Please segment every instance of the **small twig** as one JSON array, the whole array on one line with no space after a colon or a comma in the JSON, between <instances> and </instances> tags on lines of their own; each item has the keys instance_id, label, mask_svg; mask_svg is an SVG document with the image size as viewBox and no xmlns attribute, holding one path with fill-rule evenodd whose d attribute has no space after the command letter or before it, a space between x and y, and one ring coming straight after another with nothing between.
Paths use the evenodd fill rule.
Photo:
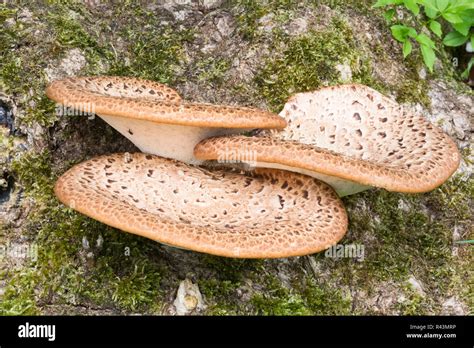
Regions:
<instances>
[{"instance_id":1,"label":"small twig","mask_svg":"<svg viewBox=\"0 0 474 348\"><path fill-rule=\"evenodd\" d=\"M455 241L454 243L457 244L474 244L474 240L463 240L459 241Z\"/></svg>"}]
</instances>

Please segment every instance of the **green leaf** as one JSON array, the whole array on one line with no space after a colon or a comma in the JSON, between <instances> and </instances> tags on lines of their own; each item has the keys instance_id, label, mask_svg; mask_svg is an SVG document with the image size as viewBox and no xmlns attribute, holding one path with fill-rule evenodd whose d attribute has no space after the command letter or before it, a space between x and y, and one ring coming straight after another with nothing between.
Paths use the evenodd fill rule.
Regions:
<instances>
[{"instance_id":1,"label":"green leaf","mask_svg":"<svg viewBox=\"0 0 474 348\"><path fill-rule=\"evenodd\" d=\"M461 23L452 24L453 28L458 32L465 36L467 36L469 33L471 25L470 23L463 22Z\"/></svg>"},{"instance_id":2,"label":"green leaf","mask_svg":"<svg viewBox=\"0 0 474 348\"><path fill-rule=\"evenodd\" d=\"M390 9L386 11L383 16L384 16L385 19L389 22L391 21L394 16L396 12L395 9Z\"/></svg>"},{"instance_id":3,"label":"green leaf","mask_svg":"<svg viewBox=\"0 0 474 348\"><path fill-rule=\"evenodd\" d=\"M408 36L413 37L411 38L416 38L417 34L416 30L415 29L411 27L407 27L408 31Z\"/></svg>"},{"instance_id":4,"label":"green leaf","mask_svg":"<svg viewBox=\"0 0 474 348\"><path fill-rule=\"evenodd\" d=\"M376 8L386 6L389 4L388 1L384 0L379 0L371 6L373 7L371 8Z\"/></svg>"},{"instance_id":5,"label":"green leaf","mask_svg":"<svg viewBox=\"0 0 474 348\"><path fill-rule=\"evenodd\" d=\"M465 43L469 38L468 36L465 36L456 31L451 31L451 32L447 34L443 40L443 44L447 46L454 47L460 46L461 45Z\"/></svg>"},{"instance_id":6,"label":"green leaf","mask_svg":"<svg viewBox=\"0 0 474 348\"><path fill-rule=\"evenodd\" d=\"M469 61L466 69L465 69L461 75L461 76L463 79L467 79L471 70L474 65L474 57L471 57L470 61Z\"/></svg>"},{"instance_id":7,"label":"green leaf","mask_svg":"<svg viewBox=\"0 0 474 348\"><path fill-rule=\"evenodd\" d=\"M402 3L404 1L402 0L379 0L371 7L374 8L381 7L389 5L397 5Z\"/></svg>"},{"instance_id":8,"label":"green leaf","mask_svg":"<svg viewBox=\"0 0 474 348\"><path fill-rule=\"evenodd\" d=\"M448 0L436 0L436 8L441 12L443 12L447 7L450 1Z\"/></svg>"},{"instance_id":9,"label":"green leaf","mask_svg":"<svg viewBox=\"0 0 474 348\"><path fill-rule=\"evenodd\" d=\"M440 39L442 35L442 33L441 24L435 20L431 20L429 24L429 27L433 33L437 35Z\"/></svg>"},{"instance_id":10,"label":"green leaf","mask_svg":"<svg viewBox=\"0 0 474 348\"><path fill-rule=\"evenodd\" d=\"M431 10L438 11L436 6L435 4L435 0L419 0L418 3L419 3L425 7L425 9L428 8Z\"/></svg>"},{"instance_id":11,"label":"green leaf","mask_svg":"<svg viewBox=\"0 0 474 348\"><path fill-rule=\"evenodd\" d=\"M435 0L419 0L421 1L417 1L425 8L425 14L430 18L436 18L438 15L438 9L435 5Z\"/></svg>"},{"instance_id":12,"label":"green leaf","mask_svg":"<svg viewBox=\"0 0 474 348\"><path fill-rule=\"evenodd\" d=\"M425 5L424 7L424 11L428 18L432 19L436 18L439 12L436 8L429 7Z\"/></svg>"},{"instance_id":13,"label":"green leaf","mask_svg":"<svg viewBox=\"0 0 474 348\"><path fill-rule=\"evenodd\" d=\"M435 44L434 43L429 37L424 34L420 34L415 38L421 45L429 47L433 49L435 48Z\"/></svg>"},{"instance_id":14,"label":"green leaf","mask_svg":"<svg viewBox=\"0 0 474 348\"><path fill-rule=\"evenodd\" d=\"M411 52L412 50L412 45L410 41L408 40L404 42L403 47L403 55L405 59Z\"/></svg>"},{"instance_id":15,"label":"green leaf","mask_svg":"<svg viewBox=\"0 0 474 348\"><path fill-rule=\"evenodd\" d=\"M461 17L457 14L456 14L449 12L445 12L441 14L443 18L447 20L449 22L453 24L456 23L462 23L463 21Z\"/></svg>"},{"instance_id":16,"label":"green leaf","mask_svg":"<svg viewBox=\"0 0 474 348\"><path fill-rule=\"evenodd\" d=\"M450 5L450 10L457 12L472 9L474 9L474 1L470 0L459 0Z\"/></svg>"},{"instance_id":17,"label":"green leaf","mask_svg":"<svg viewBox=\"0 0 474 348\"><path fill-rule=\"evenodd\" d=\"M468 10L464 11L461 13L459 15L465 23L470 23L472 27L474 24L474 9L471 10Z\"/></svg>"},{"instance_id":18,"label":"green leaf","mask_svg":"<svg viewBox=\"0 0 474 348\"><path fill-rule=\"evenodd\" d=\"M401 42L405 42L406 39L408 34L409 28L403 25L394 25L390 27L393 37L397 40Z\"/></svg>"},{"instance_id":19,"label":"green leaf","mask_svg":"<svg viewBox=\"0 0 474 348\"><path fill-rule=\"evenodd\" d=\"M433 72L433 68L435 59L435 55L434 50L430 47L425 45L421 45L420 47L424 63L428 68L430 72Z\"/></svg>"},{"instance_id":20,"label":"green leaf","mask_svg":"<svg viewBox=\"0 0 474 348\"><path fill-rule=\"evenodd\" d=\"M472 49L474 49L474 34L471 34L470 40L471 48Z\"/></svg>"},{"instance_id":21,"label":"green leaf","mask_svg":"<svg viewBox=\"0 0 474 348\"><path fill-rule=\"evenodd\" d=\"M410 37L414 38L417 36L417 32L414 28L403 25L394 25L390 27L393 36L397 41L402 42L402 43L406 41L408 37Z\"/></svg>"},{"instance_id":22,"label":"green leaf","mask_svg":"<svg viewBox=\"0 0 474 348\"><path fill-rule=\"evenodd\" d=\"M404 5L412 12L416 15L420 14L419 13L419 8L416 2L416 0L404 0Z\"/></svg>"}]
</instances>

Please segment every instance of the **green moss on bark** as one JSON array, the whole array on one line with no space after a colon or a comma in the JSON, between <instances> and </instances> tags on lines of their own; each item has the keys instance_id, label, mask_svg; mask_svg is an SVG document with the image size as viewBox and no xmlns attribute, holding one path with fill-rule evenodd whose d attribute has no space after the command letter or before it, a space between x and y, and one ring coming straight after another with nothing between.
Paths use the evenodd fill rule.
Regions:
<instances>
[{"instance_id":1,"label":"green moss on bark","mask_svg":"<svg viewBox=\"0 0 474 348\"><path fill-rule=\"evenodd\" d=\"M353 81L367 84L383 92L395 92L400 102L416 102L429 106L427 82L418 78L419 61L403 62L406 72L396 86L389 86L373 77L373 62L366 46L356 36L348 20L355 6L348 6L343 2L325 2L339 12L328 24L297 36L289 36L282 27L300 10L291 2L281 1L266 7L260 3L240 1L226 6L234 16L244 45L265 45L270 49L255 67L256 78L242 90L233 85L223 86L233 61L224 55L211 62L207 54L193 53L185 48L195 40L196 29L163 24L165 14L130 3L103 13L76 3L49 3L45 9L31 4L32 21L16 20L21 7L0 5L0 23L9 23L0 34L0 87L14 98L20 111L17 119L27 126L41 125L44 129L44 151L32 150L22 155L13 153L13 138L3 139L2 162L16 179L14 192L24 191L31 208L20 232L7 223L2 226L1 242L20 237L38 245L38 260L18 269L2 270L0 276L7 284L0 305L1 314L41 314L49 305L80 306L109 309L115 313L160 313L162 304L168 303L184 274L179 260L170 258L157 243L113 229L66 208L57 201L52 191L55 179L74 163L99 153L115 150L114 144L120 142L113 130L99 122L71 119L59 126L53 103L44 96L45 68L62 60L69 50L77 48L84 54L87 62L79 74L107 74L130 75L178 85L188 78L187 72L195 70L195 79L208 88L230 88L240 100L251 94L277 112L291 94L341 82L337 64L345 64L351 68ZM200 287L208 307L207 314L252 314L301 315L358 314L370 312L359 295L375 296L373 289L391 280L405 299L387 310L407 314L440 313L441 303L446 296L457 295L472 308L472 253L469 245L454 245L452 232L458 232L458 239L472 239L472 199L474 192L472 178L457 176L430 194L406 195L373 190L344 199L350 217L350 230L341 243L346 244L356 243L365 245L365 261L327 259L322 252L307 258L316 262L321 274L310 275L303 258L292 261L286 272L290 283L283 283L279 268L289 260L260 261L228 259L191 253L185 269L196 271L195 280ZM426 294L424 298L406 286L407 277L414 275L423 285ZM270 12L276 25L273 31L262 33L260 19ZM390 62L385 45L376 48ZM113 29L108 26L112 17L116 25ZM7 158L12 155L15 159L11 165ZM70 144L80 138L81 145ZM391 33L385 28L388 41Z\"/></svg>"},{"instance_id":2,"label":"green moss on bark","mask_svg":"<svg viewBox=\"0 0 474 348\"><path fill-rule=\"evenodd\" d=\"M283 37L287 44L283 52L275 54L268 58L263 68L256 76L256 82L261 94L273 110L278 112L290 96L295 93L314 90L327 85L333 85L341 82L341 77L336 65L345 65L351 68L352 74L352 81L363 83L375 87L382 88L382 84L377 82L372 78L370 64L364 54L359 51L351 29L343 19L333 18L329 27L323 30L317 31L313 30L297 38Z\"/></svg>"}]
</instances>

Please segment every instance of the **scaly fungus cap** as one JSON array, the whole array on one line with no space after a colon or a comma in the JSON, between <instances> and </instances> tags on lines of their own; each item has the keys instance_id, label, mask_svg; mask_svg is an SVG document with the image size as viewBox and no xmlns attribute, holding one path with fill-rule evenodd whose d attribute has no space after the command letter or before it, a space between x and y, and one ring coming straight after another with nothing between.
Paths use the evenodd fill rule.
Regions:
<instances>
[{"instance_id":1,"label":"scaly fungus cap","mask_svg":"<svg viewBox=\"0 0 474 348\"><path fill-rule=\"evenodd\" d=\"M137 146L141 151L194 164L200 164L193 156L194 146L203 139L213 136L235 134L256 128L282 128L286 126L286 121L278 115L262 110L252 108L194 103L187 103L171 88L156 82L126 77L77 77L54 81L47 89L46 93L49 97L59 103L82 111L93 112L103 119Z\"/></svg>"},{"instance_id":2,"label":"scaly fungus cap","mask_svg":"<svg viewBox=\"0 0 474 348\"><path fill-rule=\"evenodd\" d=\"M224 151L237 153L242 149L253 151L257 166L270 167L295 171L316 177L333 185L339 194L344 195L356 192L371 186L381 187L390 191L407 192L424 192L434 189L448 179L458 167L460 158L456 145L441 129L433 125L423 117L406 111L396 103L373 89L362 85L344 85L324 88L314 92L301 93L291 97L280 114L287 120L289 126L280 132L274 132L271 138L253 138L238 136L214 138L204 140L197 145L194 152L195 157L202 160L216 160Z\"/></svg>"},{"instance_id":3,"label":"scaly fungus cap","mask_svg":"<svg viewBox=\"0 0 474 348\"><path fill-rule=\"evenodd\" d=\"M61 202L86 215L111 226L167 244L191 250L229 257L252 258L271 258L295 256L314 253L330 247L342 238L347 228L347 216L342 203L331 187L311 177L285 171L263 169L252 176L221 170L211 172L176 161L141 153L130 154L126 153L97 157L77 165L60 177L55 186L55 193Z\"/></svg>"},{"instance_id":4,"label":"scaly fungus cap","mask_svg":"<svg viewBox=\"0 0 474 348\"><path fill-rule=\"evenodd\" d=\"M270 112L254 108L198 103L189 103L182 100L178 93L166 86L157 82L128 77L94 76L90 77L73 77L54 81L47 88L46 93L49 98L61 104L70 105L80 109L81 105L93 104L95 111L98 115L106 115L145 120L158 123L187 126L221 128L282 128L286 126L285 120L277 115Z\"/></svg>"}]
</instances>

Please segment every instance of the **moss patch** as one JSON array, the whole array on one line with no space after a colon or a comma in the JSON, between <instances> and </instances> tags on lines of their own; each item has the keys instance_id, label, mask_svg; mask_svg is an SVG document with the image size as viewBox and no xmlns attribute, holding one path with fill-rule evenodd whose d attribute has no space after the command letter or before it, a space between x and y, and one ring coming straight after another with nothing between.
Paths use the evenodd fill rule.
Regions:
<instances>
[{"instance_id":1,"label":"moss patch","mask_svg":"<svg viewBox=\"0 0 474 348\"><path fill-rule=\"evenodd\" d=\"M236 315L244 313L239 308L239 304L237 290L241 284L239 281L235 282L234 281L211 278L212 279L202 279L199 283L200 289L208 304L206 314L211 315Z\"/></svg>"},{"instance_id":2,"label":"moss patch","mask_svg":"<svg viewBox=\"0 0 474 348\"><path fill-rule=\"evenodd\" d=\"M300 6L296 2L287 0L265 1L238 0L231 2L231 7L238 8L238 13L236 17L240 32L245 40L261 40L262 32L260 26L260 20L266 15L272 15L277 23L282 24L288 21L293 13L293 10Z\"/></svg>"},{"instance_id":3,"label":"moss patch","mask_svg":"<svg viewBox=\"0 0 474 348\"><path fill-rule=\"evenodd\" d=\"M277 277L269 276L266 281L265 288L260 292L254 295L251 300L255 313L261 315L345 315L350 313L351 303L350 299L343 296L339 290L333 289L327 285L323 284L317 284L312 278L300 279L295 285L296 291L283 287Z\"/></svg>"},{"instance_id":4,"label":"moss patch","mask_svg":"<svg viewBox=\"0 0 474 348\"><path fill-rule=\"evenodd\" d=\"M101 306L119 311L145 311L151 314L160 308L161 298L160 281L166 270L162 261L157 260L156 244L118 231L74 212L59 204L53 193L53 184L58 174L73 163L83 159L86 152L95 147L96 138L84 135L85 143L71 158L69 152L63 157L63 147L49 149L38 153L33 151L17 157L8 169L15 175L17 188L22 187L35 204L24 229L25 236L38 245L39 253L37 263L26 271L10 270L1 274L1 279L9 280L0 307L1 312L8 314L32 314L40 312L42 307L54 304ZM119 22L118 32L127 38L127 46L116 55L111 29L92 20L93 14L81 5L64 3L60 5L52 3L45 8L31 7L31 19L24 23L17 20L16 15L19 10L2 7L0 13L2 24L8 19L14 25L1 33L2 39L0 70L1 84L8 93L23 96L17 106L24 111L19 120L26 125L40 124L45 127L53 126L58 119L54 112L54 103L44 96L45 80L42 72L49 62L58 59L70 48L80 48L85 54L88 61L83 73L131 75L171 83L177 77L176 69L183 60L182 43L191 38L189 31L181 32L159 24L160 19L134 5L128 5L125 14L115 13L116 17L127 16L127 11L134 11L136 15L132 22L126 21ZM73 138L89 123L81 120L73 129L49 134L58 142ZM104 134L99 135L109 137L109 144L115 142L116 134ZM94 246L100 236L103 240L101 248ZM83 240L90 241L90 249L83 248ZM133 29L144 26L150 29L137 31ZM40 28L42 34L34 33L33 28Z\"/></svg>"},{"instance_id":5,"label":"moss patch","mask_svg":"<svg viewBox=\"0 0 474 348\"><path fill-rule=\"evenodd\" d=\"M196 68L198 76L198 80L202 82L206 82L221 85L226 74L230 67L231 63L228 58L218 57L209 57L199 61L196 65Z\"/></svg>"},{"instance_id":6,"label":"moss patch","mask_svg":"<svg viewBox=\"0 0 474 348\"><path fill-rule=\"evenodd\" d=\"M406 195L381 191L370 191L344 199L349 213L350 223L348 238L345 239L345 243L360 243L365 245L365 261L356 265L355 272L350 275L351 283L375 284L380 281L390 280L402 282L412 274L424 284L425 290L432 295L434 299L427 308L434 311L439 310L439 300L448 293L465 293L468 277L460 281L455 279L460 267L465 267L464 260L453 257L453 230L458 229L466 235L472 235L472 198L473 180L469 178L455 177L433 192L421 195ZM348 267L347 262L343 262L340 267ZM469 252L465 246L462 252ZM363 208L359 206L364 201ZM330 265L339 268L334 263Z\"/></svg>"},{"instance_id":7,"label":"moss patch","mask_svg":"<svg viewBox=\"0 0 474 348\"><path fill-rule=\"evenodd\" d=\"M357 45L351 29L345 21L335 17L327 29L319 31L313 31L296 38L286 38L287 45L283 52L275 58L269 58L261 71L256 77L256 83L269 106L275 111L279 111L290 95L299 92L314 90L322 86L333 85L340 82L340 74L336 67L339 63L351 66L353 81L360 82L373 86L380 86L371 77L369 64L366 57L357 50Z\"/></svg>"},{"instance_id":8,"label":"moss patch","mask_svg":"<svg viewBox=\"0 0 474 348\"><path fill-rule=\"evenodd\" d=\"M400 83L395 88L398 102L403 103L420 104L429 110L431 106L431 101L427 93L429 89L427 80L421 79L418 72L419 70L423 69L422 59L418 56L411 55L406 58L406 67L408 68L408 72L400 79Z\"/></svg>"},{"instance_id":9,"label":"moss patch","mask_svg":"<svg viewBox=\"0 0 474 348\"><path fill-rule=\"evenodd\" d=\"M157 261L155 244L116 230L66 208L57 202L53 195L52 190L55 174L51 173L48 163L49 155L45 153L38 155L27 154L15 162L13 166L18 180L37 203L36 211L30 217L25 230L30 231L29 236L38 248L38 261L29 271L3 275L9 278L9 287L4 296L0 308L5 314L26 313L33 313L37 310L30 303L36 297L35 304L41 306L56 303L75 305L85 303L114 308L125 311L134 311L155 308L159 301L161 272L163 265ZM99 244L98 239L103 239Z\"/></svg>"}]
</instances>

